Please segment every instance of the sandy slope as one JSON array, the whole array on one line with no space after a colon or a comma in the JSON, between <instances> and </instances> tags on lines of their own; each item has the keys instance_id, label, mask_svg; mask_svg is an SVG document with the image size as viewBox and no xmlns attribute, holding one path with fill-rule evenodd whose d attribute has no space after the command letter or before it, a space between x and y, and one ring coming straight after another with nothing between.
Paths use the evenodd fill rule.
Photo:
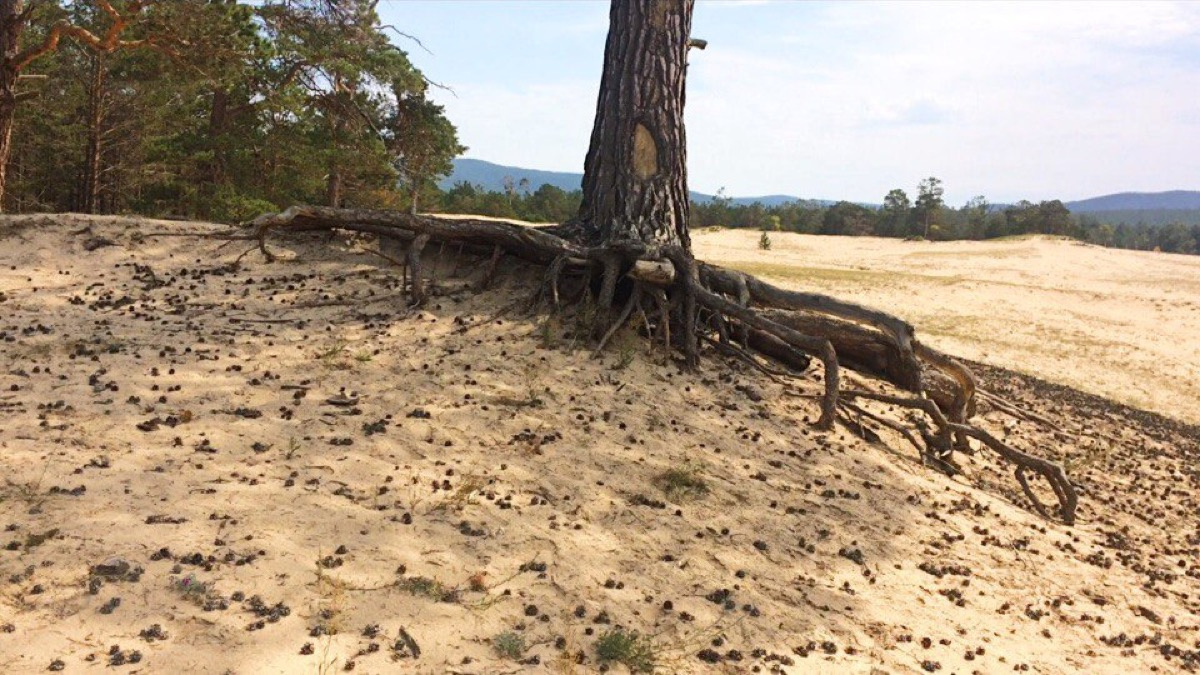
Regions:
<instances>
[{"instance_id":1,"label":"sandy slope","mask_svg":"<svg viewBox=\"0 0 1200 675\"><path fill-rule=\"evenodd\" d=\"M704 231L695 237L697 256L756 273L785 286L817 289L894 311L910 320L927 341L948 352L1046 378L1126 403L1197 424L1200 418L1200 257L1116 250L1042 237L1001 241L920 243L878 238L828 237L773 233L771 251L758 250L758 231Z\"/></svg>"},{"instance_id":2,"label":"sandy slope","mask_svg":"<svg viewBox=\"0 0 1200 675\"><path fill-rule=\"evenodd\" d=\"M966 474L953 480L922 467L904 442L881 430L882 443L810 429L816 405L740 365L709 356L701 373L684 374L632 339L597 359L573 346L571 318L549 323L517 312L529 299L528 274L511 267L485 296L466 291L473 264L438 265L439 291L426 310L404 313L395 274L340 240L317 237L285 243L294 258L268 266L252 253L237 271L226 266L242 249L195 237L140 238L145 231L214 232L215 225L99 220L85 233L78 217L0 219L0 661L12 672L43 672L58 658L67 671L294 673L310 672L423 673L594 672L598 637L617 626L650 635L660 672L1139 672L1200 665L1200 477L1196 430L1002 371L979 368L988 386L1055 419L1063 436L983 410L983 423L1015 444L1064 459L1085 492L1076 529L1045 522L1023 508L1007 470L986 453L962 457ZM657 477L672 467L702 475L710 492L694 498L669 498ZM507 630L524 638L526 663L496 655L495 638ZM909 291L900 308L920 319L938 313ZM144 573L107 576L92 568L114 558ZM938 270L974 269L947 255ZM85 251L91 237L108 237L115 245ZM819 371L801 385L803 393L819 391ZM166 639L138 637L157 623ZM806 242L779 240L779 255ZM1037 252L1062 245L1016 243ZM400 630L422 650L415 659Z\"/></svg>"}]
</instances>

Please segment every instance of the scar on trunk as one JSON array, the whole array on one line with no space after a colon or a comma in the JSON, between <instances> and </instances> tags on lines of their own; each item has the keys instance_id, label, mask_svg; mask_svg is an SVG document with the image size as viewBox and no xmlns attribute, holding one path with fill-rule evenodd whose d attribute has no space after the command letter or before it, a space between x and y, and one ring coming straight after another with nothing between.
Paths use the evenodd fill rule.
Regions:
<instances>
[{"instance_id":1,"label":"scar on trunk","mask_svg":"<svg viewBox=\"0 0 1200 675\"><path fill-rule=\"evenodd\" d=\"M652 27L658 30L662 30L666 25L667 17L671 10L671 3L667 0L658 0L653 3L650 13L650 22Z\"/></svg>"},{"instance_id":2,"label":"scar on trunk","mask_svg":"<svg viewBox=\"0 0 1200 675\"><path fill-rule=\"evenodd\" d=\"M648 179L658 174L658 151L656 142L651 132L643 125L639 123L636 127L634 135L633 164L635 175L640 179Z\"/></svg>"}]
</instances>

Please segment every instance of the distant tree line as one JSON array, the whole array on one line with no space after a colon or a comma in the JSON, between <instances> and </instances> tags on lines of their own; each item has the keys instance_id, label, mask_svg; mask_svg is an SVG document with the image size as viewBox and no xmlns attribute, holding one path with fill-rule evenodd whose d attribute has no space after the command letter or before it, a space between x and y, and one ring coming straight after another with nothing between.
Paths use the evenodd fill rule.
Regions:
<instances>
[{"instance_id":1,"label":"distant tree line","mask_svg":"<svg viewBox=\"0 0 1200 675\"><path fill-rule=\"evenodd\" d=\"M267 0L252 3L227 0L117 1L3 0L0 37L17 45L0 56L0 130L7 115L12 126L11 144L3 144L0 160L0 205L7 211L72 211L161 215L236 220L296 203L413 209L463 150L454 127L427 95L431 84L392 41L395 29L381 24L373 0Z\"/></svg>"},{"instance_id":2,"label":"distant tree line","mask_svg":"<svg viewBox=\"0 0 1200 675\"><path fill-rule=\"evenodd\" d=\"M981 240L1036 234L1068 237L1108 247L1193 254L1200 253L1200 225L1179 223L1161 224L1111 224L1089 214L1074 214L1059 200L993 205L980 195L957 209L944 204L941 181L934 177L921 182L914 202L903 189L890 190L879 207L843 201L832 204L802 200L771 206L760 203L736 204L721 192L709 201L691 203L692 228L720 227L815 234L937 240ZM547 183L533 190L527 182L506 181L505 190L493 191L461 181L446 191L432 192L425 203L432 210L453 213L470 213L540 222L564 222L575 215L581 199L581 191L565 191Z\"/></svg>"},{"instance_id":3,"label":"distant tree line","mask_svg":"<svg viewBox=\"0 0 1200 675\"><path fill-rule=\"evenodd\" d=\"M542 223L560 223L576 216L582 197L582 190L566 191L550 184L544 184L532 191L525 181L517 183L508 180L504 191L489 191L482 187L461 181L447 191L439 191L426 202L432 210L448 213L482 215L523 220Z\"/></svg>"}]
</instances>

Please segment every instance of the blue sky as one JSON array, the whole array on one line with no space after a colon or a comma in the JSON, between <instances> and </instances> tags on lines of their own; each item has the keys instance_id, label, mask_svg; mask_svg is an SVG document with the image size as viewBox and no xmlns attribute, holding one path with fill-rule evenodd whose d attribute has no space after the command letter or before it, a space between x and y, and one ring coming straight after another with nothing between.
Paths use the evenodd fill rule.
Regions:
<instances>
[{"instance_id":1,"label":"blue sky","mask_svg":"<svg viewBox=\"0 0 1200 675\"><path fill-rule=\"evenodd\" d=\"M895 186L914 194L919 180L932 175L945 181L947 202L957 205L978 194L997 202L1059 198L1068 200L1122 191L1200 190L1200 2L902 3L698 0L692 34L709 41L708 50L691 52L686 116L691 189L711 193L724 186L731 195L791 194L803 197L879 202ZM536 169L581 171L593 116L607 26L608 2L592 0L382 0L383 20L420 39L425 47L397 38L426 76L451 88L434 94L458 128L469 157Z\"/></svg>"}]
</instances>

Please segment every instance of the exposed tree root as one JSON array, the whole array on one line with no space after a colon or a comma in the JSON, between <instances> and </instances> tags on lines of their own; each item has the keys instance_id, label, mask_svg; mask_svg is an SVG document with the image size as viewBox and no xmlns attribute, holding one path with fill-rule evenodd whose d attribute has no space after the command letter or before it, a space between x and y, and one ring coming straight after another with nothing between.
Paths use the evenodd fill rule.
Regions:
<instances>
[{"instance_id":1,"label":"exposed tree root","mask_svg":"<svg viewBox=\"0 0 1200 675\"><path fill-rule=\"evenodd\" d=\"M639 306L641 299L642 292L640 284L635 284L633 291L617 319L613 322L611 326L598 343L596 349L597 354L603 351L608 342L627 321L632 314L635 307Z\"/></svg>"},{"instance_id":2,"label":"exposed tree root","mask_svg":"<svg viewBox=\"0 0 1200 675\"><path fill-rule=\"evenodd\" d=\"M273 261L265 240L272 230L344 230L368 233L409 242L404 266L411 275L409 298L414 307L426 302L427 292L420 258L427 243L454 244L490 257L478 289L490 283L501 255L508 254L548 269L537 296L548 297L556 308L561 306L560 282L566 273L586 277L579 293L587 297L595 273L601 276L595 299L604 329L598 340L599 350L638 312L650 336L664 344L668 355L677 348L690 369L698 364L700 339L749 362L776 379L788 374L765 366L750 355L751 350L784 367L804 371L812 355L821 362L825 379L817 426L828 431L836 422L839 407L899 432L936 466L955 467L949 458L955 449L968 449L971 437L1017 467L1014 476L1037 513L1050 517L1028 483L1027 471L1045 477L1058 502L1058 518L1073 524L1078 497L1060 465L1016 450L970 424L980 392L973 374L958 361L916 341L912 326L893 315L823 295L778 288L747 274L698 262L682 247L650 247L639 243L602 247L583 246L558 235L567 231L557 227L534 227L507 221L467 218L443 218L388 211L299 206L278 214L262 216L250 223L260 251ZM934 424L932 433L919 423L924 448L909 430L851 403L854 398L870 399L924 412ZM889 381L914 395L908 398L864 391L840 391L840 365ZM629 294L616 318L609 322L623 280ZM1011 414L1021 414L1015 406L992 398L987 402ZM1029 412L1025 419L1044 421ZM707 321L697 320L702 308Z\"/></svg>"},{"instance_id":3,"label":"exposed tree root","mask_svg":"<svg viewBox=\"0 0 1200 675\"><path fill-rule=\"evenodd\" d=\"M702 335L701 339L723 353L737 358L750 365L776 383L783 384L790 374L771 368L760 361L746 350L734 344L714 339L707 335Z\"/></svg>"},{"instance_id":4,"label":"exposed tree root","mask_svg":"<svg viewBox=\"0 0 1200 675\"><path fill-rule=\"evenodd\" d=\"M481 292L487 289L493 281L500 261L504 252L503 246L495 245L488 263L485 268L484 274L476 285L475 290Z\"/></svg>"},{"instance_id":5,"label":"exposed tree root","mask_svg":"<svg viewBox=\"0 0 1200 675\"><path fill-rule=\"evenodd\" d=\"M894 431L899 434L909 442L917 451L923 455L925 454L925 449L917 440L908 429L902 425L875 414L847 401L842 401L839 405L844 409L871 420Z\"/></svg>"},{"instance_id":6,"label":"exposed tree root","mask_svg":"<svg viewBox=\"0 0 1200 675\"><path fill-rule=\"evenodd\" d=\"M1055 494L1059 505L1058 516L1066 524L1074 524L1077 502L1077 494L1061 466L1047 460L1024 453L1002 442L986 432L973 426L951 422L935 403L926 398L908 398L858 390L850 390L842 393L846 399L864 398L922 411L928 415L936 427L937 436L930 436L925 433L927 445L933 445L937 457L944 460L948 455L948 439L951 432L974 438L1012 464L1016 465L1015 476L1034 509L1044 517L1051 517L1030 487L1025 474L1030 470L1046 479Z\"/></svg>"},{"instance_id":7,"label":"exposed tree root","mask_svg":"<svg viewBox=\"0 0 1200 675\"><path fill-rule=\"evenodd\" d=\"M1047 428L1060 434L1064 433L1061 427L1042 416L1032 412L1021 409L1014 404L993 393L983 390L977 390L977 396L983 401L999 411L1021 420L1027 421L1042 425Z\"/></svg>"}]
</instances>

